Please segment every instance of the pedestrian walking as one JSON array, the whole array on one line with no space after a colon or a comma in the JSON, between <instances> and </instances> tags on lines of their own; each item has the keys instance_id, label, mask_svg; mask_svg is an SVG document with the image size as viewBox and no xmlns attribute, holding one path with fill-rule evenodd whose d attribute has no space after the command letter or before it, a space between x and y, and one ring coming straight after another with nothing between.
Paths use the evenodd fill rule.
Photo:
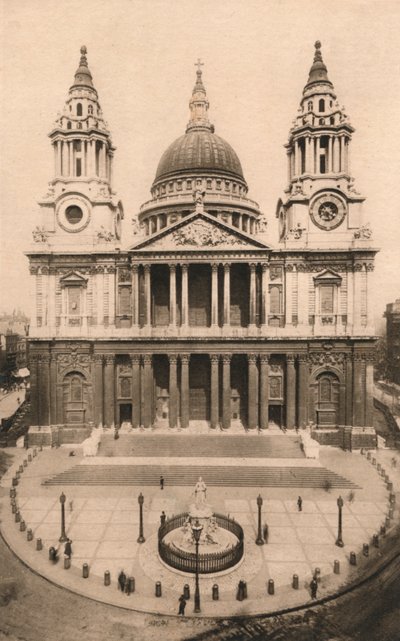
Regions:
<instances>
[{"instance_id":1,"label":"pedestrian walking","mask_svg":"<svg viewBox=\"0 0 400 641\"><path fill-rule=\"evenodd\" d=\"M164 511L162 511L160 517L160 522L161 526L165 525L166 519L166 515Z\"/></svg>"},{"instance_id":2,"label":"pedestrian walking","mask_svg":"<svg viewBox=\"0 0 400 641\"><path fill-rule=\"evenodd\" d=\"M160 475L159 483L161 491L162 490L164 489L164 479L162 475Z\"/></svg>"},{"instance_id":3,"label":"pedestrian walking","mask_svg":"<svg viewBox=\"0 0 400 641\"><path fill-rule=\"evenodd\" d=\"M263 534L264 542L267 543L268 543L269 531L268 525L266 524L264 524L263 530Z\"/></svg>"},{"instance_id":4,"label":"pedestrian walking","mask_svg":"<svg viewBox=\"0 0 400 641\"><path fill-rule=\"evenodd\" d=\"M125 591L126 577L126 576L123 570L122 569L118 576L118 586L122 593L123 592Z\"/></svg>"},{"instance_id":5,"label":"pedestrian walking","mask_svg":"<svg viewBox=\"0 0 400 641\"><path fill-rule=\"evenodd\" d=\"M128 597L131 593L131 583L128 577L126 578L125 587L125 593Z\"/></svg>"},{"instance_id":6,"label":"pedestrian walking","mask_svg":"<svg viewBox=\"0 0 400 641\"><path fill-rule=\"evenodd\" d=\"M64 557L70 559L72 554L72 541L69 539L67 539L64 549Z\"/></svg>"},{"instance_id":7,"label":"pedestrian walking","mask_svg":"<svg viewBox=\"0 0 400 641\"><path fill-rule=\"evenodd\" d=\"M179 597L179 609L178 614L183 616L185 614L186 600L183 594Z\"/></svg>"},{"instance_id":8,"label":"pedestrian walking","mask_svg":"<svg viewBox=\"0 0 400 641\"><path fill-rule=\"evenodd\" d=\"M303 502L301 496L299 496L297 501L298 511L301 512L302 510L302 504Z\"/></svg>"},{"instance_id":9,"label":"pedestrian walking","mask_svg":"<svg viewBox=\"0 0 400 641\"><path fill-rule=\"evenodd\" d=\"M311 596L312 599L316 599L317 598L318 582L315 576L314 576L310 584L310 588Z\"/></svg>"}]
</instances>

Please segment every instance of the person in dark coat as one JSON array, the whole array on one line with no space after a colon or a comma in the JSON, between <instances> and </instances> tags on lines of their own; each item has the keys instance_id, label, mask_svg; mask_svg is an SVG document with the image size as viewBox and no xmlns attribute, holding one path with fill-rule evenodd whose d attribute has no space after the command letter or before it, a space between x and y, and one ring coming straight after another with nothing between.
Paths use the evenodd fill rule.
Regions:
<instances>
[{"instance_id":1,"label":"person in dark coat","mask_svg":"<svg viewBox=\"0 0 400 641\"><path fill-rule=\"evenodd\" d=\"M131 584L129 579L127 576L125 584L125 593L128 597L131 593Z\"/></svg>"},{"instance_id":2,"label":"person in dark coat","mask_svg":"<svg viewBox=\"0 0 400 641\"><path fill-rule=\"evenodd\" d=\"M186 600L183 594L179 597L179 609L178 614L183 616L185 614Z\"/></svg>"},{"instance_id":3,"label":"person in dark coat","mask_svg":"<svg viewBox=\"0 0 400 641\"><path fill-rule=\"evenodd\" d=\"M65 544L64 551L64 556L69 559L71 558L72 552L72 542L69 538Z\"/></svg>"},{"instance_id":4,"label":"person in dark coat","mask_svg":"<svg viewBox=\"0 0 400 641\"><path fill-rule=\"evenodd\" d=\"M298 511L301 512L302 510L302 501L303 503L301 496L299 496L297 501Z\"/></svg>"},{"instance_id":5,"label":"person in dark coat","mask_svg":"<svg viewBox=\"0 0 400 641\"><path fill-rule=\"evenodd\" d=\"M125 590L126 580L126 576L123 570L122 569L120 573L118 576L118 584L119 588L123 593Z\"/></svg>"},{"instance_id":6,"label":"person in dark coat","mask_svg":"<svg viewBox=\"0 0 400 641\"><path fill-rule=\"evenodd\" d=\"M159 483L161 491L162 490L164 489L164 479L162 475L160 475Z\"/></svg>"},{"instance_id":7,"label":"person in dark coat","mask_svg":"<svg viewBox=\"0 0 400 641\"><path fill-rule=\"evenodd\" d=\"M314 576L310 584L310 588L311 596L312 599L316 599L317 598L318 582L315 576Z\"/></svg>"},{"instance_id":8,"label":"person in dark coat","mask_svg":"<svg viewBox=\"0 0 400 641\"><path fill-rule=\"evenodd\" d=\"M263 536L265 543L268 543L269 531L268 525L266 524L264 524L263 531Z\"/></svg>"},{"instance_id":9,"label":"person in dark coat","mask_svg":"<svg viewBox=\"0 0 400 641\"><path fill-rule=\"evenodd\" d=\"M166 515L164 511L162 511L160 517L160 523L162 527L165 524L166 520Z\"/></svg>"}]
</instances>

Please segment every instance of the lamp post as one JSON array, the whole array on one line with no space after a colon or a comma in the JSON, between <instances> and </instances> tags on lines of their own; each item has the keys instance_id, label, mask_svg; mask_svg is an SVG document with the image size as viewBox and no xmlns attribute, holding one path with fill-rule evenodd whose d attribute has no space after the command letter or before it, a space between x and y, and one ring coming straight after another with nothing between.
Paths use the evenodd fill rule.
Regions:
<instances>
[{"instance_id":1,"label":"lamp post","mask_svg":"<svg viewBox=\"0 0 400 641\"><path fill-rule=\"evenodd\" d=\"M138 497L138 501L140 513L139 514L140 518L139 527L139 536L137 540L138 543L142 543L146 541L145 540L143 533L143 509L144 497L141 492Z\"/></svg>"},{"instance_id":2,"label":"lamp post","mask_svg":"<svg viewBox=\"0 0 400 641\"><path fill-rule=\"evenodd\" d=\"M195 585L194 608L194 613L201 613L200 604L199 576L198 560L199 554L199 543L203 527L197 519L194 525L191 524L192 532L195 540L196 550L196 564Z\"/></svg>"},{"instance_id":3,"label":"lamp post","mask_svg":"<svg viewBox=\"0 0 400 641\"><path fill-rule=\"evenodd\" d=\"M256 542L257 545L263 545L264 543L261 530L261 509L263 504L263 500L260 494L259 494L257 498L258 514L258 532Z\"/></svg>"},{"instance_id":4,"label":"lamp post","mask_svg":"<svg viewBox=\"0 0 400 641\"><path fill-rule=\"evenodd\" d=\"M59 540L59 542L65 542L69 539L68 538L65 531L65 505L66 497L63 492L62 492L59 499L60 500L61 508L61 534Z\"/></svg>"},{"instance_id":5,"label":"lamp post","mask_svg":"<svg viewBox=\"0 0 400 641\"><path fill-rule=\"evenodd\" d=\"M337 547L338 546L343 548L344 544L342 537L342 510L344 503L344 502L341 496L339 496L337 500L338 510L338 534L336 542Z\"/></svg>"}]
</instances>

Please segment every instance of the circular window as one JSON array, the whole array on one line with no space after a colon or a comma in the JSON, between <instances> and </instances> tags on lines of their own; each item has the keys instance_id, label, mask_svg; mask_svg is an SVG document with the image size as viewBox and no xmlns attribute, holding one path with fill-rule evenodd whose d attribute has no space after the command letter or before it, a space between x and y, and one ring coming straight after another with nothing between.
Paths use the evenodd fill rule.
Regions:
<instances>
[{"instance_id":1,"label":"circular window","mask_svg":"<svg viewBox=\"0 0 400 641\"><path fill-rule=\"evenodd\" d=\"M82 219L83 215L81 208L75 205L74 205L67 207L67 208L65 212L65 216L67 220L70 224L75 225L79 223Z\"/></svg>"}]
</instances>

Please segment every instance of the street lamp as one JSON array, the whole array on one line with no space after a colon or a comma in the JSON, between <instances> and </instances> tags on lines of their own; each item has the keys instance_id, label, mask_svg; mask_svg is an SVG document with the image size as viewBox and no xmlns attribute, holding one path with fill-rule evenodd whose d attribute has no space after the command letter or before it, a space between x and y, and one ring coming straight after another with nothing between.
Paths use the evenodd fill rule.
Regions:
<instances>
[{"instance_id":1,"label":"street lamp","mask_svg":"<svg viewBox=\"0 0 400 641\"><path fill-rule=\"evenodd\" d=\"M256 542L257 545L262 545L264 544L264 540L262 536L261 527L261 508L263 504L263 500L260 494L259 494L257 498L258 514L258 532Z\"/></svg>"},{"instance_id":2,"label":"street lamp","mask_svg":"<svg viewBox=\"0 0 400 641\"><path fill-rule=\"evenodd\" d=\"M198 560L199 552L199 543L203 526L196 519L195 525L191 524L192 532L195 540L196 550L196 568L195 585L194 608L195 613L201 613L200 604L199 576Z\"/></svg>"},{"instance_id":3,"label":"street lamp","mask_svg":"<svg viewBox=\"0 0 400 641\"><path fill-rule=\"evenodd\" d=\"M65 542L69 539L68 538L65 531L65 505L66 497L62 491L62 493L59 498L61 506L61 534L59 540L59 542Z\"/></svg>"},{"instance_id":4,"label":"street lamp","mask_svg":"<svg viewBox=\"0 0 400 641\"><path fill-rule=\"evenodd\" d=\"M343 548L344 544L342 537L342 510L344 503L344 502L341 496L339 496L337 500L338 512L338 534L336 542L337 547L338 546Z\"/></svg>"},{"instance_id":5,"label":"street lamp","mask_svg":"<svg viewBox=\"0 0 400 641\"><path fill-rule=\"evenodd\" d=\"M146 541L145 540L143 533L143 509L144 497L141 492L138 497L138 500L140 513L139 532L139 536L137 540L138 543L142 543Z\"/></svg>"}]
</instances>

